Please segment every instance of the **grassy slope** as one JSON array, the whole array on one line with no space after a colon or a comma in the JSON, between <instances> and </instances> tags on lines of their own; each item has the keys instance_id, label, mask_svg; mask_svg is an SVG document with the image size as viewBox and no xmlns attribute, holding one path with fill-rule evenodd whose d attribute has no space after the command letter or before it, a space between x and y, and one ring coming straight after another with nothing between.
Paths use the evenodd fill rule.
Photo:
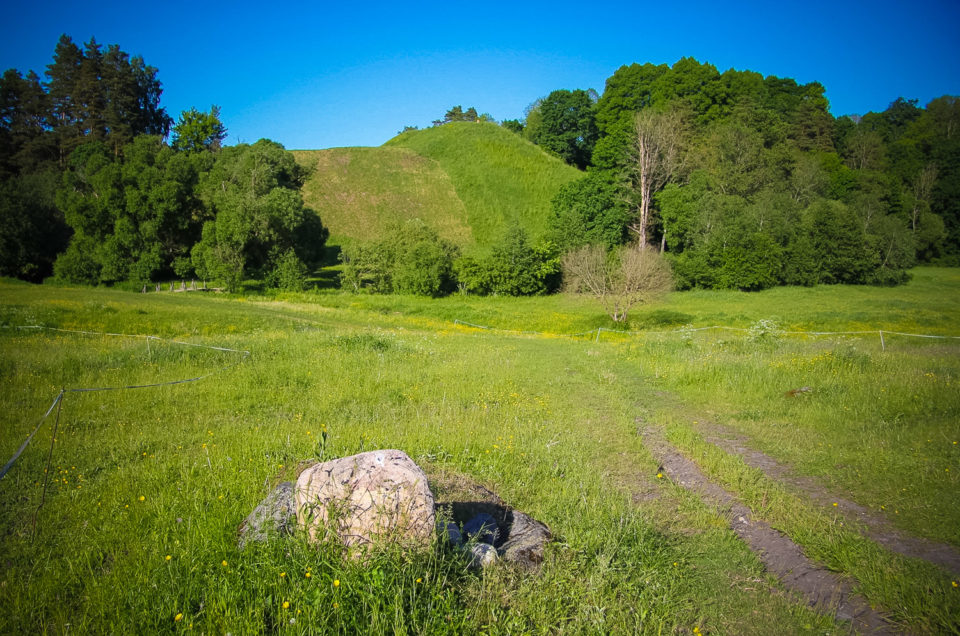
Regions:
<instances>
[{"instance_id":1,"label":"grassy slope","mask_svg":"<svg viewBox=\"0 0 960 636\"><path fill-rule=\"evenodd\" d=\"M419 217L438 230L442 236L466 248L477 244L481 249L497 241L509 224L521 224L534 238L543 234L552 198L562 184L579 177L581 173L514 134L492 123L453 123L439 127L403 133L379 148L341 148L317 151L293 151L299 162L315 170L303 188L304 201L318 212L331 231L331 244L336 245L379 237L388 219Z\"/></svg>"},{"instance_id":2,"label":"grassy slope","mask_svg":"<svg viewBox=\"0 0 960 636\"><path fill-rule=\"evenodd\" d=\"M324 223L331 231L330 243L336 245L353 240L366 241L380 237L386 225L392 219L419 218L435 228L442 237L459 245L472 244L472 234L467 222L467 213L448 176L437 162L403 148L339 148L319 151L293 151L298 162L315 170L303 188L303 196L307 205L318 211Z\"/></svg>"},{"instance_id":3,"label":"grassy slope","mask_svg":"<svg viewBox=\"0 0 960 636\"><path fill-rule=\"evenodd\" d=\"M567 333L603 323L592 301L562 296L516 300L453 297L439 300L324 294L291 295L281 301L180 294L141 295L101 290L53 289L3 283L0 287L0 322L153 334L252 350L248 363L201 383L137 392L69 395L64 407L51 487L36 538L29 529L50 437L46 427L0 486L1 558L7 566L0 579L0 632L65 631L164 631L182 611L182 624L211 633L311 628L322 631L650 633L654 632L781 633L837 631L835 626L784 597L718 517L681 489L653 478L657 467L635 433L637 416L665 426L672 441L746 502L821 560L859 580L870 599L894 610L912 631L956 631L960 596L944 574L891 556L859 539L829 511L811 509L698 442L691 421L717 420L747 435L754 444L862 504L884 508L895 524L956 544L960 424L957 346L897 339L884 354L874 338L785 339L763 345L734 334L620 337L604 334L600 342L514 335L452 327L453 317L507 327ZM452 560L385 558L366 568L342 563L332 554L296 546L238 552L235 527L288 465L317 452L317 431L329 431L328 456L378 447L401 447L422 462L469 474L551 526L558 537L539 579L497 570L476 578ZM742 326L777 315L786 323L840 329L868 325L916 332L960 333L960 278L957 271L927 269L905 287L786 289L763 294L683 293L636 314L638 323L664 327L677 320L701 326L722 322ZM193 376L222 362L222 353L115 339L0 329L0 458L10 455L63 384L84 386ZM804 384L815 388L804 400L784 401L782 391Z\"/></svg>"},{"instance_id":4,"label":"grassy slope","mask_svg":"<svg viewBox=\"0 0 960 636\"><path fill-rule=\"evenodd\" d=\"M578 178L581 173L507 130L492 123L470 123L460 122L423 130L404 133L384 144L391 148L408 148L437 162L449 176L467 211L467 217L477 243L482 246L489 245L498 239L506 226L515 222L537 237L544 232L552 198L562 184Z\"/></svg>"}]
</instances>

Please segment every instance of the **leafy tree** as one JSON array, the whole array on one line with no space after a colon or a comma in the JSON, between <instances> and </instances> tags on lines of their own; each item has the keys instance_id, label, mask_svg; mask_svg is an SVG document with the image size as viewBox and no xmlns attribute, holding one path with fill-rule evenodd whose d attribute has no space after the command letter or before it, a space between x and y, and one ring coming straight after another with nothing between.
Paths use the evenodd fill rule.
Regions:
<instances>
[{"instance_id":1,"label":"leafy tree","mask_svg":"<svg viewBox=\"0 0 960 636\"><path fill-rule=\"evenodd\" d=\"M816 262L814 278L817 283L865 283L876 266L873 252L868 244L863 224L847 206L838 201L820 200L811 205L806 212L806 230L810 237L811 248Z\"/></svg>"},{"instance_id":2,"label":"leafy tree","mask_svg":"<svg viewBox=\"0 0 960 636\"><path fill-rule=\"evenodd\" d=\"M214 217L204 224L201 239L191 250L193 264L201 277L222 279L230 290L237 289L246 275L262 277L276 266L275 259L291 248L306 265L312 266L319 261L328 233L314 211L304 207L299 190L304 174L292 155L279 144L262 138L253 145L243 144L227 148L220 152L212 169L200 181L199 192Z\"/></svg>"},{"instance_id":3,"label":"leafy tree","mask_svg":"<svg viewBox=\"0 0 960 636\"><path fill-rule=\"evenodd\" d=\"M632 213L622 193L616 174L610 171L591 171L585 176L562 186L553 200L548 223L550 240L562 251L588 244L599 244L611 248L627 242L627 227L632 218Z\"/></svg>"},{"instance_id":4,"label":"leafy tree","mask_svg":"<svg viewBox=\"0 0 960 636\"><path fill-rule=\"evenodd\" d=\"M456 105L447 111L443 119L433 121L433 125L437 126L452 122L457 122L464 121L468 122L487 121L493 121L488 114L480 115L474 107L469 107L465 112L460 105Z\"/></svg>"},{"instance_id":5,"label":"leafy tree","mask_svg":"<svg viewBox=\"0 0 960 636\"><path fill-rule=\"evenodd\" d=\"M226 128L220 119L220 108L214 104L208 113L201 112L195 108L182 112L178 122L173 128L172 146L175 150L188 151L219 151L227 134Z\"/></svg>"},{"instance_id":6,"label":"leafy tree","mask_svg":"<svg viewBox=\"0 0 960 636\"><path fill-rule=\"evenodd\" d=\"M595 91L573 90L555 90L539 104L540 123L533 134L532 141L547 150L557 155L566 162L582 170L589 164L597 136L597 130L594 118Z\"/></svg>"},{"instance_id":7,"label":"leafy tree","mask_svg":"<svg viewBox=\"0 0 960 636\"><path fill-rule=\"evenodd\" d=\"M123 280L150 281L175 273L175 262L187 258L191 246L199 237L203 211L195 193L201 166L189 157L176 154L157 137L142 135L123 148L122 157L117 157L101 142L90 142L74 150L57 195L57 205L63 210L67 222L74 232L70 248L56 268L57 277L73 282L113 282Z\"/></svg>"},{"instance_id":8,"label":"leafy tree","mask_svg":"<svg viewBox=\"0 0 960 636\"><path fill-rule=\"evenodd\" d=\"M0 275L15 277L38 283L53 273L53 264L58 253L66 248L70 235L62 214L55 205L54 194L59 177L55 171L49 169L43 172L29 173L4 179L0 183Z\"/></svg>"},{"instance_id":9,"label":"leafy tree","mask_svg":"<svg viewBox=\"0 0 960 636\"><path fill-rule=\"evenodd\" d=\"M519 135L522 135L524 130L524 124L520 121L516 119L511 120L505 120L501 122L501 126Z\"/></svg>"}]
</instances>

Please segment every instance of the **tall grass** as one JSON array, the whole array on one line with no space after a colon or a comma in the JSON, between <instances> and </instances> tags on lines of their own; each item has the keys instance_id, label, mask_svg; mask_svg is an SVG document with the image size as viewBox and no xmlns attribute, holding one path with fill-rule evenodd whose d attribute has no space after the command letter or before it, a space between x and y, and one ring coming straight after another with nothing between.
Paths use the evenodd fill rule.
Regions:
<instances>
[{"instance_id":1,"label":"tall grass","mask_svg":"<svg viewBox=\"0 0 960 636\"><path fill-rule=\"evenodd\" d=\"M636 433L637 417L662 424L685 453L706 457L691 422L712 419L741 430L761 448L865 504L894 503L903 527L954 542L956 447L924 446L917 434L956 435L956 352L922 344L899 343L883 354L872 341L794 340L754 343L745 338L604 335L600 341L500 333L453 326L452 319L554 333L569 333L604 320L589 299L554 297L519 300L458 298L432 300L323 293L247 298L200 294L149 294L0 285L0 426L0 459L11 456L61 388L195 377L235 359L231 353L134 339L8 328L20 324L151 335L250 351L246 361L201 382L150 389L66 395L44 505L39 507L52 428L46 425L0 485L0 563L0 631L232 632L591 633L834 631L838 626L783 593L718 514L678 487L655 479L657 465ZM310 547L300 538L241 551L236 546L236 527L277 481L293 476L298 462L388 447L402 448L432 474L463 473L549 525L556 535L539 576L502 566L480 574L440 546L421 554L380 553L368 566L343 561L334 546ZM957 600L946 576L910 566L884 567L885 552L857 570L823 542L835 527L812 513L786 528L838 569L863 579L871 601L904 603L897 616L911 629L952 630ZM638 312L634 326L712 322L721 313L746 324L780 311L801 321L819 309L797 300L806 290L780 296L715 297L676 295L664 305ZM902 305L884 326L908 328L916 315L939 316L927 329L952 331L951 271L930 271L899 291ZM872 321L897 297L886 290L868 290L848 307ZM753 490L721 456L704 462L717 478L752 503ZM834 306L833 325L842 326L841 288L818 290ZM799 383L814 387L806 401L786 402L781 393ZM896 427L869 424L903 411ZM932 470L946 459L950 472Z\"/></svg>"}]
</instances>

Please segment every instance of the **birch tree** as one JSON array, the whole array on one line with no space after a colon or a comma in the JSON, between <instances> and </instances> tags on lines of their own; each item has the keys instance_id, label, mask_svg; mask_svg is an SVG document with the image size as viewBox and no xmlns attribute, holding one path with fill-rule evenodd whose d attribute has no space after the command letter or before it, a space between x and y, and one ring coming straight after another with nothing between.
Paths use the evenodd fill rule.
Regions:
<instances>
[{"instance_id":1,"label":"birch tree","mask_svg":"<svg viewBox=\"0 0 960 636\"><path fill-rule=\"evenodd\" d=\"M635 218L628 228L638 235L637 247L642 250L647 246L651 221L653 195L663 188L676 174L682 165L686 126L682 114L675 110L662 112L647 108L636 113L634 121L634 133L630 150L627 177L636 211Z\"/></svg>"}]
</instances>

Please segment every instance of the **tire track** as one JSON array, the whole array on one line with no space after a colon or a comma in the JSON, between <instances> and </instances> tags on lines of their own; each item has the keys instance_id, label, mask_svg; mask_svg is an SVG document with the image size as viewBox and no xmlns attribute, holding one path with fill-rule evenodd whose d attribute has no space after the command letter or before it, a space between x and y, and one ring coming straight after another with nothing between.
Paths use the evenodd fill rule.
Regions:
<instances>
[{"instance_id":1,"label":"tire track","mask_svg":"<svg viewBox=\"0 0 960 636\"><path fill-rule=\"evenodd\" d=\"M894 634L901 633L859 595L854 593L849 582L806 557L799 546L788 537L772 528L763 521L753 519L750 509L725 490L708 479L693 462L679 453L677 449L666 441L658 429L641 424L638 430L646 446L660 463L666 476L686 489L694 492L719 509L727 510L731 528L757 555L768 571L776 576L786 588L798 594L820 612L830 614L841 620L849 620L857 631L874 634Z\"/></svg>"},{"instance_id":2,"label":"tire track","mask_svg":"<svg viewBox=\"0 0 960 636\"><path fill-rule=\"evenodd\" d=\"M826 507L832 507L833 502L839 503L836 510L851 520L861 524L867 537L889 550L906 556L925 560L942 568L952 575L960 575L960 551L948 544L909 535L898 529L886 518L864 506L830 493L813 479L795 474L792 469L761 452L749 447L747 439L717 425L701 425L700 432L705 440L730 454L738 456L749 466L763 472L767 477L790 486L811 500Z\"/></svg>"}]
</instances>

